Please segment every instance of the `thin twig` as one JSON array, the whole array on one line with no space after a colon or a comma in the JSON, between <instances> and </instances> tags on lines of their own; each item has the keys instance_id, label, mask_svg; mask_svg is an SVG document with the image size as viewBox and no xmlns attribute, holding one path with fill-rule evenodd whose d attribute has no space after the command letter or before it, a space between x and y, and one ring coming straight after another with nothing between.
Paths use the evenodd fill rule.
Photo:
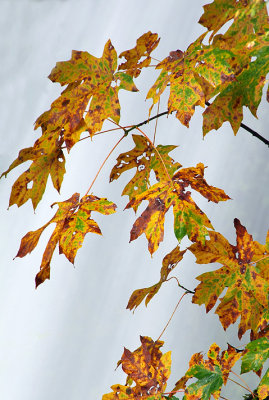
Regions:
<instances>
[{"instance_id":1,"label":"thin twig","mask_svg":"<svg viewBox=\"0 0 269 400\"><path fill-rule=\"evenodd\" d=\"M90 186L85 194L85 196L87 195L92 187L98 176L105 163L110 156L114 150L122 140L125 136L124 134L117 142L110 151L101 165Z\"/></svg>"},{"instance_id":2,"label":"thin twig","mask_svg":"<svg viewBox=\"0 0 269 400\"><path fill-rule=\"evenodd\" d=\"M156 133L157 129L158 119L157 117L155 124L154 136L153 140L153 144L155 144ZM159 114L160 99L159 97L159 99L157 109L157 114Z\"/></svg>"},{"instance_id":3,"label":"thin twig","mask_svg":"<svg viewBox=\"0 0 269 400\"><path fill-rule=\"evenodd\" d=\"M102 131L95 133L93 136L99 135L100 134L114 131L122 129L119 127L117 128L115 128ZM84 137L78 140L78 142L91 138L93 137L90 135L85 137ZM67 146L62 146L61 149L63 149L67 148ZM128 128L131 126L128 126L124 128Z\"/></svg>"},{"instance_id":4,"label":"thin twig","mask_svg":"<svg viewBox=\"0 0 269 400\"><path fill-rule=\"evenodd\" d=\"M187 293L185 291L182 296L180 298L172 314L164 328L158 338L157 341L159 340L167 328L175 313L180 303L183 298Z\"/></svg>"},{"instance_id":5,"label":"thin twig","mask_svg":"<svg viewBox=\"0 0 269 400\"><path fill-rule=\"evenodd\" d=\"M132 126L131 128L127 129L125 129L125 134L128 135L128 133L137 128L144 125L145 124L149 123L151 121L164 115L168 115L168 113L170 112L166 111L159 114L156 114L156 115L142 122Z\"/></svg>"},{"instance_id":6,"label":"thin twig","mask_svg":"<svg viewBox=\"0 0 269 400\"><path fill-rule=\"evenodd\" d=\"M185 392L185 390L184 389L181 389L173 391L170 392L162 393L162 395L170 395L172 393Z\"/></svg>"},{"instance_id":7,"label":"thin twig","mask_svg":"<svg viewBox=\"0 0 269 400\"><path fill-rule=\"evenodd\" d=\"M180 284L178 278L174 276L171 277L167 279L166 278L166 282L167 282L172 279L175 279L177 282L179 287L185 290L187 292L185 293L195 294L195 292L190 290L186 288Z\"/></svg>"},{"instance_id":8,"label":"thin twig","mask_svg":"<svg viewBox=\"0 0 269 400\"><path fill-rule=\"evenodd\" d=\"M237 382L238 381L235 381L232 379L228 377L227 379L233 382L246 390L253 394L253 392L251 390Z\"/></svg>"},{"instance_id":9,"label":"thin twig","mask_svg":"<svg viewBox=\"0 0 269 400\"><path fill-rule=\"evenodd\" d=\"M240 379L246 386L253 396L254 397L255 395L254 394L248 385L242 377L233 371L231 370L230 372L232 373Z\"/></svg>"}]
</instances>

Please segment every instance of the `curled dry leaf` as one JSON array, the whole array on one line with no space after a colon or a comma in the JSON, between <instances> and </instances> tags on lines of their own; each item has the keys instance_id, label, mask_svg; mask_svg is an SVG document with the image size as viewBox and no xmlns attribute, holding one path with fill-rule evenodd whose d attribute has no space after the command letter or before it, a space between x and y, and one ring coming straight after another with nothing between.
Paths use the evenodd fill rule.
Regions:
<instances>
[{"instance_id":1,"label":"curled dry leaf","mask_svg":"<svg viewBox=\"0 0 269 400\"><path fill-rule=\"evenodd\" d=\"M172 251L165 256L162 263L162 267L160 273L160 280L156 284L151 286L151 287L139 289L135 290L130 297L126 308L131 310L135 310L141 303L145 298L145 305L147 306L150 301L158 292L161 286L166 280L171 271L173 270L182 259L186 251L187 250L180 251L179 246L176 246Z\"/></svg>"}]
</instances>

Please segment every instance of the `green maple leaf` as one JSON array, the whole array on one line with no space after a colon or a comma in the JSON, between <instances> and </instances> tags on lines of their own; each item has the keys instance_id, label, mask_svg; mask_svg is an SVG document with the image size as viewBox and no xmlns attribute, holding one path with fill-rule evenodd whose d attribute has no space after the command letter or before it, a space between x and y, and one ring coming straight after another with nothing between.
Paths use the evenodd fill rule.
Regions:
<instances>
[{"instance_id":1,"label":"green maple leaf","mask_svg":"<svg viewBox=\"0 0 269 400\"><path fill-rule=\"evenodd\" d=\"M213 343L210 347L207 355L208 359L204 359L202 353L195 353L191 358L189 364L189 368L184 376L177 382L175 387L172 392L181 389L185 390L184 400L209 400L212 394L216 400L219 398L221 388L223 384L225 385L232 367L241 356L234 348L228 345L228 349L220 353L220 348L217 344ZM196 377L197 381L187 386L186 385L189 379Z\"/></svg>"},{"instance_id":2,"label":"green maple leaf","mask_svg":"<svg viewBox=\"0 0 269 400\"><path fill-rule=\"evenodd\" d=\"M264 363L269 357L269 340L265 337L252 341L246 347L247 352L244 354L242 358L241 373L245 373L250 371L252 370L256 372L258 372L262 367ZM260 377L260 373L259 371L259 375Z\"/></svg>"}]
</instances>

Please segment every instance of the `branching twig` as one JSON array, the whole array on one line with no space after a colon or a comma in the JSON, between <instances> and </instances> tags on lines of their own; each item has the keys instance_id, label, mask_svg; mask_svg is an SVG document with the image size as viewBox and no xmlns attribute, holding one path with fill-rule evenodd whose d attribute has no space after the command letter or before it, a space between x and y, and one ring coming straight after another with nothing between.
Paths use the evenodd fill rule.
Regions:
<instances>
[{"instance_id":1,"label":"branching twig","mask_svg":"<svg viewBox=\"0 0 269 400\"><path fill-rule=\"evenodd\" d=\"M252 394L254 395L252 391L246 387L242 385L236 381L228 377L227 379L233 382L243 388L248 391Z\"/></svg>"},{"instance_id":2,"label":"branching twig","mask_svg":"<svg viewBox=\"0 0 269 400\"><path fill-rule=\"evenodd\" d=\"M195 292L190 290L186 288L180 284L178 278L174 276L171 277L167 279L166 278L166 282L167 282L172 279L175 279L177 282L179 287L185 290L186 293L195 294Z\"/></svg>"},{"instance_id":3,"label":"branching twig","mask_svg":"<svg viewBox=\"0 0 269 400\"><path fill-rule=\"evenodd\" d=\"M240 379L246 386L253 396L254 398L255 396L254 394L248 385L242 377L233 371L231 369L231 373L232 373Z\"/></svg>"}]
</instances>

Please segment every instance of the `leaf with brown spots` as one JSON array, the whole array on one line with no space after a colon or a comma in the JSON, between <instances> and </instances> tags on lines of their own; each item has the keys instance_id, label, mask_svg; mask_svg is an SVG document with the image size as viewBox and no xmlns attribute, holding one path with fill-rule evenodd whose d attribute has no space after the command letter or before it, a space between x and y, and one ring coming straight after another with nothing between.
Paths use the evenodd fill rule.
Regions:
<instances>
[{"instance_id":1,"label":"leaf with brown spots","mask_svg":"<svg viewBox=\"0 0 269 400\"><path fill-rule=\"evenodd\" d=\"M119 178L123 172L136 168L136 172L134 176L123 190L122 195L128 195L130 200L138 194L139 194L150 188L150 174L153 169L157 181L167 181L167 172L171 177L182 165L175 161L167 154L178 146L168 145L159 145L156 147L157 151L153 148L149 141L143 135L132 135L136 147L125 153L120 154L117 159L117 163L113 168L110 175L110 182ZM161 155L162 161L159 159ZM166 171L164 168L165 164Z\"/></svg>"},{"instance_id":2,"label":"leaf with brown spots","mask_svg":"<svg viewBox=\"0 0 269 400\"><path fill-rule=\"evenodd\" d=\"M92 135L100 130L105 119L110 118L118 124L120 120L120 106L118 96L119 89L137 91L131 76L122 72L116 74L117 64L117 54L110 40L106 44L101 58L97 58L84 51L73 51L70 61L58 62L48 77L54 82L58 82L62 85L68 85L59 98L51 104L51 108L40 116L36 122L35 129L40 126L45 130L62 132L68 151L78 141L82 132L87 130Z\"/></svg>"},{"instance_id":3,"label":"leaf with brown spots","mask_svg":"<svg viewBox=\"0 0 269 400\"><path fill-rule=\"evenodd\" d=\"M206 34L203 34L193 43L188 48L185 52L178 50L169 53L171 54L157 65L156 69L163 69L158 78L148 93L147 98L152 98L153 102L152 108L159 100L161 95L169 84L170 92L168 103L168 113L176 112L176 116L187 128L197 105L205 106L205 94L201 85L199 77L201 77L208 81L214 88L226 82L234 79L234 75L229 62L232 55L229 51L216 48L212 46L208 46L201 44Z\"/></svg>"},{"instance_id":4,"label":"leaf with brown spots","mask_svg":"<svg viewBox=\"0 0 269 400\"><path fill-rule=\"evenodd\" d=\"M38 230L29 232L22 238L20 247L16 257L22 257L32 252L38 243L40 237L45 228L52 223L56 223L56 226L49 240L44 252L40 268L40 272L36 275L36 287L42 283L47 279L50 279L50 264L55 248L59 243L59 253L65 255L69 261L73 263L78 249L82 246L85 235L90 232L102 235L101 231L97 223L91 217L91 212L94 211L107 215L111 214L115 212L116 205L104 198L100 198L90 195L85 196L79 200L79 193L74 193L71 198L63 202L53 203L58 205L58 210L52 219Z\"/></svg>"},{"instance_id":5,"label":"leaf with brown spots","mask_svg":"<svg viewBox=\"0 0 269 400\"><path fill-rule=\"evenodd\" d=\"M204 360L202 353L195 353L192 357L189 363L189 368L185 375L177 382L173 392L180 389L185 389L185 394L184 399L189 400L209 400L213 394L214 399L218 400L220 395L220 391L223 384L226 385L229 374L236 361L241 357L241 353L238 353L232 346L228 345L228 349L220 353L220 347L215 343L211 345L207 354L208 359ZM186 387L188 380L196 377L197 381Z\"/></svg>"},{"instance_id":6,"label":"leaf with brown spots","mask_svg":"<svg viewBox=\"0 0 269 400\"><path fill-rule=\"evenodd\" d=\"M260 273L258 260L263 257L268 269L269 263L269 257L265 258L264 253L265 248L253 241L252 237L236 218L234 221L237 237L237 246L231 245L220 233L209 231L210 240L206 240L205 245L201 246L198 242L193 244L188 248L196 257L197 264L205 264L215 262L221 263L224 266L215 271L205 273L195 278L202 282L196 287L192 302L198 304L205 304L208 313L215 305L219 298L220 302L215 312L219 317L224 329L226 329L241 316L238 333L239 339L250 328L254 333L265 328L269 321L268 304L269 279L267 273ZM221 299L220 296L225 288L229 288L226 293Z\"/></svg>"},{"instance_id":7,"label":"leaf with brown spots","mask_svg":"<svg viewBox=\"0 0 269 400\"><path fill-rule=\"evenodd\" d=\"M257 392L260 400L264 400L268 399L269 395L269 368L268 368L262 379L259 384Z\"/></svg>"},{"instance_id":8,"label":"leaf with brown spots","mask_svg":"<svg viewBox=\"0 0 269 400\"><path fill-rule=\"evenodd\" d=\"M236 79L227 83L209 107L204 111L203 134L205 135L212 129L219 129L225 121L229 121L235 134L237 133L243 118L243 106L248 107L252 114L257 118L257 109L261 100L263 88L266 82L266 76L269 71L269 28L267 7L264 1L246 2L237 2L233 12L230 8L230 5L225 1L215 1L207 6L210 8L227 7L232 13L235 11L233 24L229 28L225 34L217 35L214 39L213 46L227 50L232 49L234 56L232 62L235 71Z\"/></svg>"},{"instance_id":9,"label":"leaf with brown spots","mask_svg":"<svg viewBox=\"0 0 269 400\"><path fill-rule=\"evenodd\" d=\"M22 149L19 153L18 157L1 176L6 175L12 170L23 163L31 160L32 162L30 166L13 184L9 202L9 206L15 204L19 207L30 199L35 210L42 197L46 187L47 180L50 175L55 188L59 193L65 171L65 158L61 146L63 142L61 138L58 141L58 134L55 135L53 132L42 135L35 143L33 147Z\"/></svg>"},{"instance_id":10,"label":"leaf with brown spots","mask_svg":"<svg viewBox=\"0 0 269 400\"><path fill-rule=\"evenodd\" d=\"M187 235L190 240L205 243L205 238L208 234L208 230L213 228L207 216L203 213L192 199L190 192L185 190L189 185L199 192L210 201L218 202L230 199L222 190L208 185L204 178L204 167L201 162L194 168L184 168L175 173L170 181L162 181L152 186L151 188L136 196L127 204L126 208L132 208L137 209L143 200L147 200L149 203L145 210L135 222L131 230L130 241L137 239L141 234L145 233L148 241L148 249L152 255L157 249L164 236L164 226L165 214L173 206L174 220L174 230L176 238L181 241L183 237Z\"/></svg>"},{"instance_id":11,"label":"leaf with brown spots","mask_svg":"<svg viewBox=\"0 0 269 400\"><path fill-rule=\"evenodd\" d=\"M206 27L209 31L213 31L211 35L210 40L221 27L230 20L233 19L236 12L238 8L238 4L237 0L215 0L211 3L203 6L204 12L199 21L200 24Z\"/></svg>"},{"instance_id":12,"label":"leaf with brown spots","mask_svg":"<svg viewBox=\"0 0 269 400\"><path fill-rule=\"evenodd\" d=\"M264 362L269 358L269 338L263 337L256 340L250 342L246 347L246 351L242 357L241 374L251 371L255 371L260 378L261 373Z\"/></svg>"},{"instance_id":13,"label":"leaf with brown spots","mask_svg":"<svg viewBox=\"0 0 269 400\"><path fill-rule=\"evenodd\" d=\"M126 70L127 74L136 77L140 75L141 69L150 65L151 59L150 55L153 50L158 46L160 39L156 33L152 33L150 31L137 38L136 45L133 49L122 52L119 56L119 58L124 57L127 61L119 65L119 70Z\"/></svg>"},{"instance_id":14,"label":"leaf with brown spots","mask_svg":"<svg viewBox=\"0 0 269 400\"><path fill-rule=\"evenodd\" d=\"M135 310L141 303L145 298L145 305L147 306L150 301L158 292L161 286L167 279L170 273L177 265L182 259L186 251L187 250L180 251L179 246L176 246L172 251L165 256L162 263L162 267L160 273L160 280L156 284L151 286L151 287L140 289L135 290L130 297L126 308L131 310Z\"/></svg>"},{"instance_id":15,"label":"leaf with brown spots","mask_svg":"<svg viewBox=\"0 0 269 400\"><path fill-rule=\"evenodd\" d=\"M103 395L102 400L130 399L146 399L159 400L162 398L162 394L165 390L170 373L171 365L171 351L163 354L160 350L164 342L158 340L153 342L152 338L140 336L141 344L139 348L132 352L125 348L121 359L117 365L122 365L123 370L127 375L127 382L125 386L121 385L113 385L112 388L113 392Z\"/></svg>"}]
</instances>

